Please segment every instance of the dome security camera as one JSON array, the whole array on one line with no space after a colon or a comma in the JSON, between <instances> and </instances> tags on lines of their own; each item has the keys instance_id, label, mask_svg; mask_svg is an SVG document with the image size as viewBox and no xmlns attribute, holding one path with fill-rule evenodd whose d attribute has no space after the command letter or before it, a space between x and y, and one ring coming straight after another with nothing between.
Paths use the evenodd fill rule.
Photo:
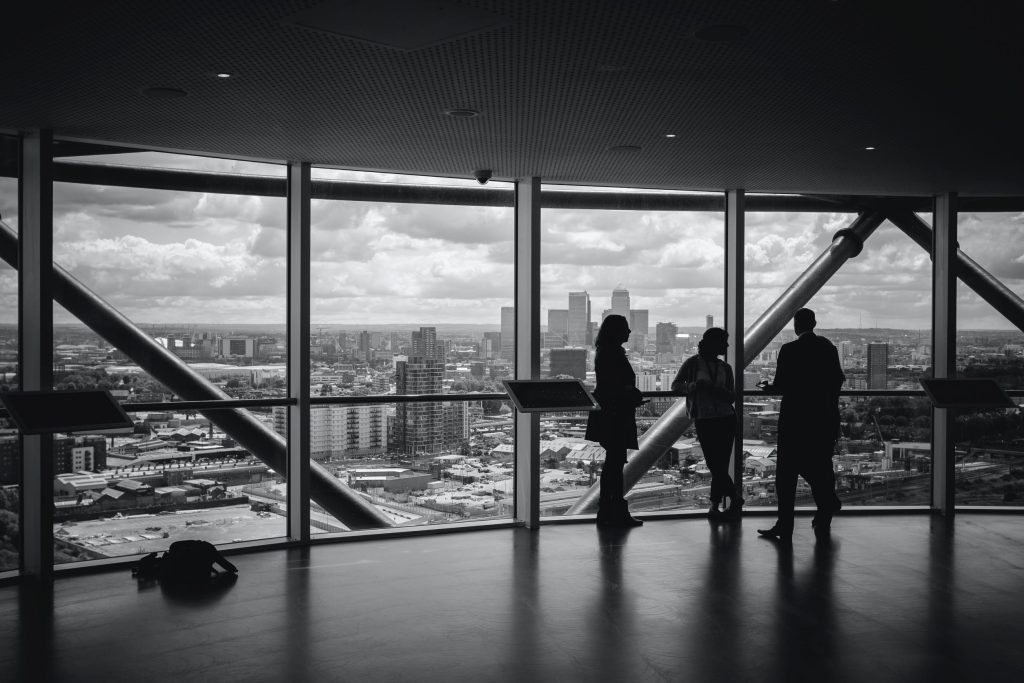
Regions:
<instances>
[{"instance_id":1,"label":"dome security camera","mask_svg":"<svg viewBox=\"0 0 1024 683\"><path fill-rule=\"evenodd\" d=\"M486 184L492 177L492 171L488 169L486 170L476 170L473 174L477 181L482 185Z\"/></svg>"}]
</instances>

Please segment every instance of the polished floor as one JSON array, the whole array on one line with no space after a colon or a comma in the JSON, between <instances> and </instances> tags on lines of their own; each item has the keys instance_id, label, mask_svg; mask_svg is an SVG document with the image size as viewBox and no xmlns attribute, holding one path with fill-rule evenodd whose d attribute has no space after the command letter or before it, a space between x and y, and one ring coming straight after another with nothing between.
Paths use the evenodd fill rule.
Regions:
<instances>
[{"instance_id":1,"label":"polished floor","mask_svg":"<svg viewBox=\"0 0 1024 683\"><path fill-rule=\"evenodd\" d=\"M960 514L951 530L928 515L839 517L830 543L816 542L804 517L790 550L758 537L755 530L771 520L753 517L734 527L693 518L649 521L642 528L610 533L585 524L550 525L537 531L503 529L314 546L308 550L272 551L234 556L241 575L234 585L196 595L169 592L156 585L138 585L125 570L59 578L51 595L20 584L0 588L0 681L384 681L388 682L591 681L1023 681L1024 674L1024 517Z\"/></svg>"}]
</instances>

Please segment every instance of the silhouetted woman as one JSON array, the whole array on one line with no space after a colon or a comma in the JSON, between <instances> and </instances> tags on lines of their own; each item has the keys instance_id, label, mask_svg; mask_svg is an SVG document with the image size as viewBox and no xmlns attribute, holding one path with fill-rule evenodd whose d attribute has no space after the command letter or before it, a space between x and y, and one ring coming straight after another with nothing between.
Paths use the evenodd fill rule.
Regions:
<instances>
[{"instance_id":1,"label":"silhouetted woman","mask_svg":"<svg viewBox=\"0 0 1024 683\"><path fill-rule=\"evenodd\" d=\"M606 453L600 479L600 496L597 523L606 526L638 526L643 522L630 516L624 494L623 468L626 462L626 450L638 448L635 408L644 402L636 385L635 374L621 345L629 339L630 331L627 320L622 315L609 315L602 323L595 342L596 349L595 360L596 387L593 393L601 409L589 413L585 438L600 443Z\"/></svg>"},{"instance_id":2,"label":"silhouetted woman","mask_svg":"<svg viewBox=\"0 0 1024 683\"><path fill-rule=\"evenodd\" d=\"M736 433L735 392L733 369L717 357L725 354L728 347L728 334L724 329L712 327L706 330L698 346L698 353L684 362L671 385L673 391L686 396L688 414L695 420L697 436L712 478L708 516L714 518L739 519L743 501L739 498L729 471L729 465ZM720 506L726 498L730 503L724 512Z\"/></svg>"}]
</instances>

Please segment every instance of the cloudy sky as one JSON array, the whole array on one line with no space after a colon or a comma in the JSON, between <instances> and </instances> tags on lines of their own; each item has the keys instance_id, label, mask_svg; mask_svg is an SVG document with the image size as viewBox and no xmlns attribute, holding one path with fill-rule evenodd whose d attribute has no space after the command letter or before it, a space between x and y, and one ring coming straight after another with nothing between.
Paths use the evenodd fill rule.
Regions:
<instances>
[{"instance_id":1,"label":"cloudy sky","mask_svg":"<svg viewBox=\"0 0 1024 683\"><path fill-rule=\"evenodd\" d=\"M55 185L54 246L56 261L134 321L146 323L285 323L285 199L61 184ZM482 323L498 326L500 306L512 305L512 208L462 207L315 200L312 209L312 316L314 325ZM699 326L710 313L720 322L723 314L723 214L714 212L665 212L545 210L542 215L542 309L567 307L568 291L588 290L596 320L609 304L613 287L629 289L633 307L649 309L651 325L663 321ZM891 327L929 329L930 263L925 253L887 222L868 240L863 254L846 264L812 302L822 327ZM746 276L748 325L828 246L834 233L854 219L847 214L751 213L747 216ZM960 217L960 244L965 251L1021 295L1024 291L1024 214L967 214ZM284 176L282 166L152 153L81 159L96 162ZM1001 317L961 286L960 328L1008 328ZM473 180L429 179L317 169L313 177L477 187ZM13 269L0 264L0 322L16 322L16 278ZM0 215L16 228L16 183L0 178Z\"/></svg>"}]
</instances>

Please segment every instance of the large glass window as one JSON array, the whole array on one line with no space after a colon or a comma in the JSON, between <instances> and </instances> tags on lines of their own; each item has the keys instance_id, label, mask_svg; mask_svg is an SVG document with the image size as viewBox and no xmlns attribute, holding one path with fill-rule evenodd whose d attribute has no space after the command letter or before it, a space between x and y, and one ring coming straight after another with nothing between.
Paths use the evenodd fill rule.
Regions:
<instances>
[{"instance_id":1,"label":"large glass window","mask_svg":"<svg viewBox=\"0 0 1024 683\"><path fill-rule=\"evenodd\" d=\"M1024 422L1018 409L988 411L964 410L954 416L956 504L961 505L1000 505L1019 506L1024 504ZM956 363L958 376L992 378L1006 390L1017 391L1024 390L1024 333L961 281L957 282L957 336ZM1024 241L1021 230L1024 225L1024 213L962 212L958 218L958 239L961 250L980 267L996 278L1017 297L1024 295ZM1022 397L1016 396L1014 401L1020 404Z\"/></svg>"},{"instance_id":2,"label":"large glass window","mask_svg":"<svg viewBox=\"0 0 1024 683\"><path fill-rule=\"evenodd\" d=\"M513 189L510 183L491 182L484 188L473 181L393 175L314 168L314 197L321 187L331 199L314 199L311 210L311 393L329 402L312 407L310 456L392 519L397 526L511 516L511 451L511 407L505 400L472 400L467 393L504 393L499 380L513 375ZM399 403L373 402L373 396L460 394L461 400ZM367 397L365 403L329 403L330 398ZM313 500L312 517L327 515ZM339 519L321 530L336 530Z\"/></svg>"},{"instance_id":3,"label":"large glass window","mask_svg":"<svg viewBox=\"0 0 1024 683\"><path fill-rule=\"evenodd\" d=\"M18 373L19 354L18 317L18 275L15 266L17 262L18 200L18 139L11 136L0 136L0 227L2 244L0 262L0 391L16 390L20 388ZM0 573L17 570L20 563L20 539L21 445L19 436L8 421L0 416Z\"/></svg>"},{"instance_id":4,"label":"large glass window","mask_svg":"<svg viewBox=\"0 0 1024 683\"><path fill-rule=\"evenodd\" d=\"M54 389L108 388L124 405L218 398L271 399L285 397L286 317L286 199L249 193L286 174L282 166L159 153L79 149L76 156L54 160L74 172L79 181L54 183L54 259L74 280L73 288L92 291L102 303L63 306L59 299L54 308ZM116 433L55 435L55 562L137 554L163 548L181 538L200 538L221 544L281 536L285 534L284 505L268 502L251 492L255 486L281 479L267 455L278 441L270 408L247 411L245 434L222 417L225 411L200 412L167 408L131 412L135 427ZM264 445L251 451L242 443ZM115 328L117 339L103 336Z\"/></svg>"},{"instance_id":5,"label":"large glass window","mask_svg":"<svg viewBox=\"0 0 1024 683\"><path fill-rule=\"evenodd\" d=\"M54 192L54 260L70 278L69 288L96 298L59 296L54 305L54 389L108 388L125 406L135 423L125 431L54 435L54 537L56 562L130 556L162 549L184 537L232 544L283 536L289 500L283 474L287 434L287 252L284 166L58 143ZM499 382L514 372L513 185L317 168L313 172L310 356L312 460L400 527L512 516L515 490L512 409ZM541 377L577 377L593 387L593 341L604 316L622 313L633 331L626 348L642 392L664 391L707 327L724 325L724 203L721 195L545 185L541 223ZM836 344L847 378L840 404L842 434L834 458L840 495L848 505L927 504L931 487L931 406L917 391L931 364L931 264L928 254L899 229L885 221L828 282L811 285L819 330ZM746 216L744 327L749 329L831 244L836 231L853 225L856 213L752 210ZM958 505L1019 505L1024 489L1024 430L1017 410L960 413L955 418ZM743 493L749 507L773 506L779 397L757 393L756 382L773 376L779 347L795 335L786 319L737 376L749 393L743 408ZM958 283L957 372L962 377L994 377L1007 391L1024 393L1024 335L965 285ZM605 453L584 437L585 413L544 414L540 434L541 514L565 514L598 479ZM691 425L628 493L632 510L706 509L710 475ZM1017 213L961 213L958 239L964 252L1018 296L1024 291L1024 258L1013 246L1023 217ZM8 424L0 422L0 572L18 568L21 443ZM0 266L0 391L19 387L16 249L5 249ZM12 245L17 235L17 140L0 136L0 219ZM311 533L333 533L349 529L316 500L310 500ZM641 436L677 399L656 396L636 414ZM251 400L246 409L181 410L176 402L215 398ZM400 395L443 396L443 400L396 401ZM808 489L799 489L797 505L813 505ZM751 204L771 205L771 197L750 195Z\"/></svg>"},{"instance_id":6,"label":"large glass window","mask_svg":"<svg viewBox=\"0 0 1024 683\"><path fill-rule=\"evenodd\" d=\"M712 325L724 326L724 195L546 186L541 219L541 279L542 377L575 376L593 388L594 340L602 320L611 313L626 316L632 333L625 347L641 391L667 391L682 361L694 352L703 330ZM605 455L601 447L583 439L587 414L544 415L541 436L541 514L563 514L595 482ZM701 487L680 452L692 450L693 434L688 431L627 495L633 510L675 509L706 506L692 489ZM638 433L643 434L677 399L657 397L637 410ZM586 196L591 192L606 207L608 193L617 192L621 208L587 208ZM558 194L573 192L581 198L572 201L583 208L551 208L567 204ZM630 208L648 201L650 210Z\"/></svg>"},{"instance_id":7,"label":"large glass window","mask_svg":"<svg viewBox=\"0 0 1024 683\"><path fill-rule=\"evenodd\" d=\"M847 380L843 390L920 391L919 378L926 375L931 362L930 260L928 254L887 220L866 239L862 253L848 261L815 291L806 306L816 311L818 332L836 345ZM906 395L846 396L840 398L841 435L834 458L839 494L848 504L927 504L930 490L930 407L924 399ZM852 226L856 213L747 211L746 220L745 275L745 317L748 330L831 244L837 231ZM744 408L744 495L748 505L776 505L774 482L779 396L747 395ZM745 388L753 391L760 380L773 378L779 347L795 338L791 320L778 321L782 331L762 349L746 348L747 354L757 353L742 375ZM799 489L797 505L813 505L808 488Z\"/></svg>"}]
</instances>

